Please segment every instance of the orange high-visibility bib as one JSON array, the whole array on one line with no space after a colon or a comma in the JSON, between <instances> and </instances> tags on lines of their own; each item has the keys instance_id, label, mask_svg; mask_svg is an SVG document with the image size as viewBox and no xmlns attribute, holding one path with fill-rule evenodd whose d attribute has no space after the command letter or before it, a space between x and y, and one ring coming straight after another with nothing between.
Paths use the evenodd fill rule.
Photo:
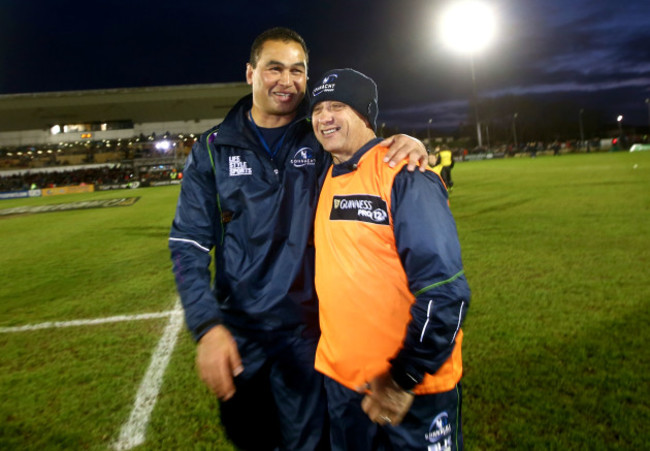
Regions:
<instances>
[{"instance_id":1,"label":"orange high-visibility bib","mask_svg":"<svg viewBox=\"0 0 650 451\"><path fill-rule=\"evenodd\" d=\"M391 211L391 192L394 178L406 162L391 168L382 160L387 148L375 146L361 157L356 170L333 178L330 167L320 197L315 220L316 270L315 282L319 300L321 335L316 354L316 369L350 389L361 387L378 375L390 369L389 361L401 349L408 325L411 320L410 308L416 297L409 291L407 277L396 248ZM450 391L462 377L461 347L463 335L459 329L453 353L434 375L428 374L414 390L415 394L428 394Z\"/></svg>"}]
</instances>

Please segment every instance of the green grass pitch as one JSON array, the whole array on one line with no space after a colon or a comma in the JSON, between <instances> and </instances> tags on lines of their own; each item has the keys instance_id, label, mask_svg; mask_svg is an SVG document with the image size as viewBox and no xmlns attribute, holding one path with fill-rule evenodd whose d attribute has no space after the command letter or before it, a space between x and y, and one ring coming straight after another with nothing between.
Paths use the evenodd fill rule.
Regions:
<instances>
[{"instance_id":1,"label":"green grass pitch","mask_svg":"<svg viewBox=\"0 0 650 451\"><path fill-rule=\"evenodd\" d=\"M453 171L455 186L449 200L460 236L467 277L473 294L465 328L463 426L467 450L524 449L645 449L650 442L650 350L650 152L628 153L619 152L457 163ZM169 319L165 317L122 322L8 332L19 326L162 312L172 309L176 299L166 240L175 208L178 186L0 201L0 209L123 197L141 196L133 206L0 216L0 274L0 449L109 449L118 439L123 424L128 420L139 386ZM217 404L197 378L194 367L194 343L183 329L172 353L146 432L146 441L136 449L232 449L218 424Z\"/></svg>"}]
</instances>

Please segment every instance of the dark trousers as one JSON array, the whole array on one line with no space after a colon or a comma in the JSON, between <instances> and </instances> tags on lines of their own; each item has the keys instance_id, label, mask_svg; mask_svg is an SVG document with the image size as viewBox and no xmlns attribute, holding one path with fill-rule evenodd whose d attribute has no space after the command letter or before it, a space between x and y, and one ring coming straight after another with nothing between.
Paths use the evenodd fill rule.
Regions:
<instances>
[{"instance_id":1,"label":"dark trousers","mask_svg":"<svg viewBox=\"0 0 650 451\"><path fill-rule=\"evenodd\" d=\"M447 189L449 189L453 186L453 182L451 176L451 170L453 166L453 163L452 166L446 166L441 169L441 177L446 185Z\"/></svg>"},{"instance_id":2,"label":"dark trousers","mask_svg":"<svg viewBox=\"0 0 650 451\"><path fill-rule=\"evenodd\" d=\"M366 451L364 450L400 451L404 450L453 451L463 449L463 441L461 421L461 388L460 383L453 389L448 392L429 395L416 395L412 406L399 426L380 426L372 422L361 408L362 395L341 385L326 376L325 381L331 425L330 437L333 450Z\"/></svg>"},{"instance_id":3,"label":"dark trousers","mask_svg":"<svg viewBox=\"0 0 650 451\"><path fill-rule=\"evenodd\" d=\"M314 360L317 338L305 338L297 334L274 334L271 342L243 338L233 330L242 358L245 371L235 379L236 393L230 401L220 403L221 421L230 440L241 450L297 450L312 451L329 449L327 410L322 375L314 370Z\"/></svg>"}]
</instances>

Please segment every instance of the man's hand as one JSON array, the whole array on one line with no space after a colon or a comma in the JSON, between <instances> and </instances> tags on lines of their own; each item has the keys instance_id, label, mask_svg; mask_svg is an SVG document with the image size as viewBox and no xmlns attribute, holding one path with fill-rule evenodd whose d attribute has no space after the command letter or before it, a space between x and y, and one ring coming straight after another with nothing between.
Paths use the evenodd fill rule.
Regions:
<instances>
[{"instance_id":1,"label":"man's hand","mask_svg":"<svg viewBox=\"0 0 650 451\"><path fill-rule=\"evenodd\" d=\"M227 328L222 325L217 325L208 331L200 340L198 344L196 360L197 367L200 377L210 390L216 394L220 400L227 401L235 394L235 387L233 378L241 373L243 369L236 342Z\"/></svg>"},{"instance_id":2,"label":"man's hand","mask_svg":"<svg viewBox=\"0 0 650 451\"><path fill-rule=\"evenodd\" d=\"M428 160L428 156L425 145L419 140L408 135L402 134L398 134L385 139L379 145L390 148L389 149L383 161L389 163L389 166L393 167L405 158L409 157L409 162L407 166L408 171L413 172L418 165L421 172L425 172Z\"/></svg>"},{"instance_id":3,"label":"man's hand","mask_svg":"<svg viewBox=\"0 0 650 451\"><path fill-rule=\"evenodd\" d=\"M368 416L370 420L380 425L390 424L394 426L399 425L410 408L414 398L413 394L403 389L397 385L388 372L378 376L370 382L368 392L362 401L361 405L363 410ZM365 391L366 387L361 387L357 390L361 392Z\"/></svg>"}]
</instances>

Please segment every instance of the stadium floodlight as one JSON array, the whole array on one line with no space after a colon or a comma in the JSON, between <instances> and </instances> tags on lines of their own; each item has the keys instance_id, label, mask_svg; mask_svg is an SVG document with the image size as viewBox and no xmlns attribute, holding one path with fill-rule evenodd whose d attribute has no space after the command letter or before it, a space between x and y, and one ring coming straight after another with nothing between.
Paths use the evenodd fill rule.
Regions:
<instances>
[{"instance_id":1,"label":"stadium floodlight","mask_svg":"<svg viewBox=\"0 0 650 451\"><path fill-rule=\"evenodd\" d=\"M449 48L459 53L469 55L472 80L472 91L474 104L478 146L482 147L481 127L478 109L478 101L474 63L474 58L477 53L483 50L493 41L496 31L496 17L491 7L485 2L474 0L460 0L452 2L440 17L439 29L441 41Z\"/></svg>"},{"instance_id":2,"label":"stadium floodlight","mask_svg":"<svg viewBox=\"0 0 650 451\"><path fill-rule=\"evenodd\" d=\"M471 0L453 2L442 14L439 28L443 42L449 47L459 52L472 56L486 48L494 38L496 29L495 15L491 7L484 2Z\"/></svg>"},{"instance_id":3,"label":"stadium floodlight","mask_svg":"<svg viewBox=\"0 0 650 451\"><path fill-rule=\"evenodd\" d=\"M171 146L170 142L166 140L162 140L164 141L157 142L155 145L155 148L159 150L168 151Z\"/></svg>"}]
</instances>

